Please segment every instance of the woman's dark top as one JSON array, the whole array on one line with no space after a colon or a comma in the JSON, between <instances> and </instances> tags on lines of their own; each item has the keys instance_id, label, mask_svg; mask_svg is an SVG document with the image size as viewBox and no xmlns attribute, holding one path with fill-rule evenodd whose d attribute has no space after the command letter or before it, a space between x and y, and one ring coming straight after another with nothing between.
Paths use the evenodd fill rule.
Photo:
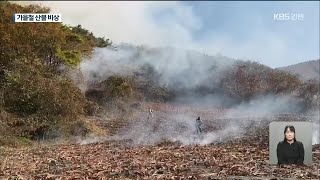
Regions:
<instances>
[{"instance_id":1,"label":"woman's dark top","mask_svg":"<svg viewBox=\"0 0 320 180\"><path fill-rule=\"evenodd\" d=\"M304 158L304 148L302 143L298 141L295 141L291 144L290 144L286 141L280 141L277 146L277 150L278 164L303 164Z\"/></svg>"}]
</instances>

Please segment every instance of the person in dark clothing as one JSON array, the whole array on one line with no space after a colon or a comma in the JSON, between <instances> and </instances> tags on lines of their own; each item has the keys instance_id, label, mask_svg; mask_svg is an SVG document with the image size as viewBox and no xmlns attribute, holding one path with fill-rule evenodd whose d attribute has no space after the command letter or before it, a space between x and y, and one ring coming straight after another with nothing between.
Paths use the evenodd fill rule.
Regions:
<instances>
[{"instance_id":1,"label":"person in dark clothing","mask_svg":"<svg viewBox=\"0 0 320 180\"><path fill-rule=\"evenodd\" d=\"M293 164L302 165L304 161L304 148L302 142L297 141L295 137L295 130L294 126L290 125L287 125L284 130L284 140L278 143L277 147L277 151L278 165L285 164Z\"/></svg>"},{"instance_id":2,"label":"person in dark clothing","mask_svg":"<svg viewBox=\"0 0 320 180\"><path fill-rule=\"evenodd\" d=\"M196 120L196 124L197 134L199 134L203 132L202 127L203 122L199 119L201 118L199 116Z\"/></svg>"}]
</instances>

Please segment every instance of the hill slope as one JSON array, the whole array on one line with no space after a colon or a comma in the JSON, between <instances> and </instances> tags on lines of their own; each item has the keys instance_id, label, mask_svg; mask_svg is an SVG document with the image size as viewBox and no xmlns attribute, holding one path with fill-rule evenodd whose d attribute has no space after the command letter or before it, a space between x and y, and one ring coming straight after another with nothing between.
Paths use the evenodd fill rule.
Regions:
<instances>
[{"instance_id":1,"label":"hill slope","mask_svg":"<svg viewBox=\"0 0 320 180\"><path fill-rule=\"evenodd\" d=\"M313 60L300 63L284 67L283 67L278 68L276 69L283 70L292 74L297 75L302 80L307 81L305 80L315 79L319 80L320 69L320 59L318 60Z\"/></svg>"}]
</instances>

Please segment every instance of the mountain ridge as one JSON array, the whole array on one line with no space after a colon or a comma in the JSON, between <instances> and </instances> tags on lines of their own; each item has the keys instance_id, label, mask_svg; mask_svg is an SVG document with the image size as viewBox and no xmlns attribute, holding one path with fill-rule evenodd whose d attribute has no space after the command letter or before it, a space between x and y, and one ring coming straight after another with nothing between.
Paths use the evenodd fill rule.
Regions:
<instances>
[{"instance_id":1,"label":"mountain ridge","mask_svg":"<svg viewBox=\"0 0 320 180\"><path fill-rule=\"evenodd\" d=\"M318 60L311 60L295 64L287 66L276 68L277 69L285 71L294 75L298 75L298 76L301 80L305 81L309 80L314 79L318 81L320 80L320 59L316 59Z\"/></svg>"}]
</instances>

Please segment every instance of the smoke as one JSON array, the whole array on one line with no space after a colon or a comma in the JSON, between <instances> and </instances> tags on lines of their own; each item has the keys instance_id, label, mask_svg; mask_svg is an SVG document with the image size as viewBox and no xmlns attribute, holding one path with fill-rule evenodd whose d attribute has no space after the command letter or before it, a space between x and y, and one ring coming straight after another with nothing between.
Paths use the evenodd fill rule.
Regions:
<instances>
[{"instance_id":1,"label":"smoke","mask_svg":"<svg viewBox=\"0 0 320 180\"><path fill-rule=\"evenodd\" d=\"M150 66L155 72L159 76L157 81L158 81L159 86L171 88L185 88L187 89L194 88L201 85L211 85L217 82L221 77L221 72L232 65L235 60L220 55L212 56L208 56L197 52L168 47L166 48L156 48L136 47L125 44L121 44L116 49L110 48L96 48L91 58L84 61L80 64L80 69L85 78L85 82L102 81L115 74L124 76L131 75L135 72L139 72L146 65Z\"/></svg>"},{"instance_id":2,"label":"smoke","mask_svg":"<svg viewBox=\"0 0 320 180\"><path fill-rule=\"evenodd\" d=\"M309 113L311 118L310 121L312 122L313 126L312 145L316 144L320 144L320 111L316 111L316 112Z\"/></svg>"},{"instance_id":3,"label":"smoke","mask_svg":"<svg viewBox=\"0 0 320 180\"><path fill-rule=\"evenodd\" d=\"M258 123L263 119L272 119L274 115L289 113L295 113L301 111L301 107L295 99L290 95L275 95L259 96L247 102L236 104L232 98L215 94L186 94L175 99L174 104L186 104L194 110L173 113L169 112L156 111L154 119L148 119L148 113L143 111L137 119L128 119L128 126L124 129L114 136L106 138L99 138L93 137L79 142L86 143L108 140L116 140L131 139L134 144L154 144L165 140L178 141L184 144L208 144L225 140L225 139L238 137L245 133L252 123ZM232 66L236 60L217 55L215 56L209 56L196 52L174 48L155 48L137 47L126 44L120 44L116 49L110 48L96 48L91 58L83 61L80 66L80 69L85 78L87 83L94 82L100 82L113 75L119 75L124 76L133 74L140 71L146 65L150 66L158 76L158 85L173 88L181 87L191 89L201 85L214 84L218 82L221 77L222 72ZM200 116L206 123L208 131L200 137L196 134L195 118ZM234 105L219 115L219 110L215 109L224 105ZM225 122L217 121L217 119L226 119L231 120ZM209 108L206 113L198 109ZM209 129L218 125L219 129ZM315 130L314 137L316 137L319 132ZM319 142L314 139L314 143ZM84 85L88 88L89 84ZM320 125L316 124L315 128Z\"/></svg>"},{"instance_id":4,"label":"smoke","mask_svg":"<svg viewBox=\"0 0 320 180\"><path fill-rule=\"evenodd\" d=\"M87 143L111 140L125 140L130 139L134 145L153 145L166 140L173 142L178 142L186 145L193 144L197 144L204 145L214 143L219 143L234 139L243 137L249 131L254 132L256 127L267 129L268 128L268 123L274 120L278 114L287 113L291 113L299 107L298 105L290 104L290 98L285 96L281 97L271 96L272 95L253 100L247 103L243 103L225 111L221 114L219 109L209 108L204 110L203 107L194 107L188 108L178 107L177 110L170 111L166 110L156 110L152 119L147 112L140 112L140 114L136 116L137 118L128 119L128 125L116 134L115 136L99 138L90 138L79 142L83 143ZM200 135L196 133L196 122L195 120L199 115L204 123L204 133ZM319 143L316 139L319 134L319 125L314 122L313 143L314 144ZM251 133L252 136L262 136L265 134L259 134ZM285 119L290 119L290 116ZM266 133L265 131L261 133Z\"/></svg>"},{"instance_id":5,"label":"smoke","mask_svg":"<svg viewBox=\"0 0 320 180\"><path fill-rule=\"evenodd\" d=\"M105 36L118 43L125 42L132 44L139 44L151 46L165 46L169 45L209 53L221 52L230 56L261 60L273 61L273 65L280 62L288 56L293 56L288 42L283 34L274 34L262 24L258 27L248 26L253 35L247 38L245 42L236 42L227 34L208 34L204 40L199 41L195 40L194 33L203 27L202 21L194 12L192 7L178 2L158 2L154 3L144 2L121 2L42 2L46 5L50 6L55 13L61 13L64 23L75 25L80 24L92 31L98 36ZM184 88L191 89L203 85L214 86L221 78L221 72L230 67L235 60L221 56L208 56L192 51L188 51L175 48L138 48L127 45L119 45L117 50L106 48L95 50L91 58L84 61L79 65L85 81L78 86L85 92L92 82L102 81L113 75L130 75L141 70L146 65L151 66L159 77L159 86L174 88ZM234 119L234 121L226 123L220 129L206 133L201 139L194 135L195 130L194 119L199 115L210 124L215 124L214 114L202 114L198 112L167 114L155 113L157 120L147 121L143 115L125 130L112 138L119 139L132 138L136 144L152 144L167 139L188 144L198 143L203 144L208 144L229 136L236 136L242 134L252 121L257 121L261 119L253 117L268 117L280 113L299 112L300 106L292 101L290 96L282 96L271 95L263 97L259 97L250 101L230 108L222 118ZM176 99L176 103L182 102L186 104L192 104L200 107L209 106L231 105L235 103L231 98L218 95L208 95L190 94ZM313 143L319 143L319 122L314 119ZM173 16L154 18L154 14L169 14L164 12L168 12ZM235 119L252 117L250 121L240 122ZM93 137L87 142L94 142L100 140ZM78 77L73 73L73 79Z\"/></svg>"},{"instance_id":6,"label":"smoke","mask_svg":"<svg viewBox=\"0 0 320 180\"><path fill-rule=\"evenodd\" d=\"M173 141L178 141L184 144L201 144L203 145L226 140L226 139L240 137L254 124L260 124L260 121L269 119L271 121L274 116L279 114L296 112L299 108L299 106L290 102L290 97L285 96L281 97L271 96L272 95L253 100L248 103L243 103L230 109L228 109L226 113L220 115L215 112L202 112L196 109L192 112L183 112L171 114L162 112L158 112L155 117L160 119L153 119L149 121L145 121L143 116L140 122L131 126L130 127L118 135L127 138L131 138L137 144L153 144L159 142L164 139L167 139ZM196 132L195 120L199 115L204 121L206 132L199 138Z\"/></svg>"},{"instance_id":7,"label":"smoke","mask_svg":"<svg viewBox=\"0 0 320 180\"><path fill-rule=\"evenodd\" d=\"M142 118L146 116L142 116L140 120L136 121L132 121L133 123L129 126L129 130L125 130L119 133L119 136L126 138L129 138L133 140L134 144L154 144L163 140L179 141L184 144L192 144L194 137L193 132L195 131L194 120L194 115L190 114L191 113L185 114L176 114L176 115L168 113L156 112L154 118L155 119Z\"/></svg>"},{"instance_id":8,"label":"smoke","mask_svg":"<svg viewBox=\"0 0 320 180\"><path fill-rule=\"evenodd\" d=\"M301 107L298 102L295 101L294 98L289 95L265 95L267 96L257 97L253 99L247 103L242 103L239 105L237 105L232 108L226 113L224 117L227 118L242 117L240 116L249 117L251 116L256 117L266 117L280 114L295 113L301 111Z\"/></svg>"},{"instance_id":9,"label":"smoke","mask_svg":"<svg viewBox=\"0 0 320 180\"><path fill-rule=\"evenodd\" d=\"M213 53L221 52L230 56L260 60L264 58L278 62L282 59L293 59L284 57L289 53L287 43L284 39L268 30L258 31L265 28L251 30L254 36L248 38L246 42L236 43L229 37L222 34L214 35L209 33L205 40L198 41L194 39L194 33L203 27L202 21L194 12L192 7L178 2L153 3L145 2L132 2L129 6L127 2L99 2L93 3L89 2L47 2L43 4L50 6L54 12L62 13L64 23L75 25L79 24L93 31L96 36L106 36L117 43L126 42L133 44L147 45L149 47L174 46L163 48L138 48L123 44L117 46L117 50L106 48L96 48L91 58L81 62L80 69L85 81L78 86L84 91L89 87L91 82L100 82L113 75L128 76L140 71L146 65L153 68L158 76L157 83L161 86L175 89L182 88L191 89L201 86L215 86L220 79L223 71L231 66L236 60L220 56L207 56L190 50L196 50L200 52ZM163 114L159 112L155 113L156 118L151 121L146 121L143 115L126 129L112 138L117 139L133 139L135 144L152 144L167 139L174 141L179 141L185 144L191 144L195 143L208 144L229 136L236 136L242 134L252 121L257 121L261 119L253 117L266 117L281 113L299 112L299 105L292 102L290 96L282 96L270 95L263 97L258 97L250 102L242 103L229 109L224 116L219 118L235 119L234 121L226 123L220 129L206 133L200 140L196 135L194 121L197 116L201 116L209 124L215 124L215 114L203 114L198 112L188 113ZM196 107L229 106L235 104L234 99L218 94L189 94L177 98L174 102L192 105ZM252 117L250 121L239 123L236 118ZM153 18L157 14L169 14L164 12L169 12L170 16L159 18ZM87 142L102 140L93 138ZM179 49L175 47L183 47L189 51ZM320 133L314 129L315 137ZM263 47L257 45L263 43Z\"/></svg>"},{"instance_id":10,"label":"smoke","mask_svg":"<svg viewBox=\"0 0 320 180\"><path fill-rule=\"evenodd\" d=\"M319 133L320 129L319 120L318 118L316 122L315 120L313 123L313 134L312 142L313 146L315 144L320 144L320 131ZM320 116L316 117L319 118L319 117Z\"/></svg>"},{"instance_id":11,"label":"smoke","mask_svg":"<svg viewBox=\"0 0 320 180\"><path fill-rule=\"evenodd\" d=\"M98 137L94 136L83 139L79 139L77 143L84 144L107 141L118 140L126 140L130 139L132 141L132 145L153 145L165 141L177 142L181 143L185 145L194 144L199 144L204 145L216 142L221 142L226 139L230 138L234 138L238 136L242 133L244 128L241 122L223 123L219 122L221 127L221 128L214 132L208 132L201 135L197 134L196 129L196 125L195 118L197 114L191 112L187 113L165 113L158 111L155 114L154 118L148 118L147 113L143 114L143 112L139 118L140 119L130 119L128 126L117 133L116 135L107 137ZM218 123L213 120L207 120L206 126L212 125Z\"/></svg>"}]
</instances>

